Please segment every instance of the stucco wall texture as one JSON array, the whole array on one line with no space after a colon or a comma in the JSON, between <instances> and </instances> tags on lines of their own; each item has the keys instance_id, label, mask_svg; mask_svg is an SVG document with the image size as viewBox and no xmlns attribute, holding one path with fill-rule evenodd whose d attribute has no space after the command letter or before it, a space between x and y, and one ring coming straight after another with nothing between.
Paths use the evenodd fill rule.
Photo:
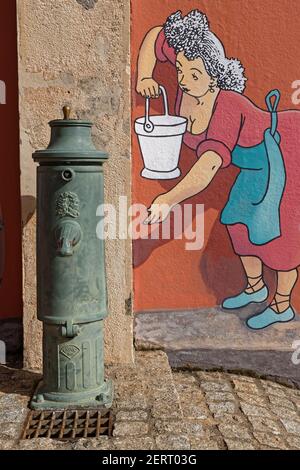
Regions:
<instances>
[{"instance_id":1,"label":"stucco wall texture","mask_svg":"<svg viewBox=\"0 0 300 470\"><path fill-rule=\"evenodd\" d=\"M23 235L24 344L24 366L32 369L41 368L41 324L36 319L35 247L35 165L32 161L32 151L48 146L50 135L48 121L55 118L60 118L62 105L68 104L72 105L73 116L94 121L93 136L96 147L106 149L110 155L110 160L105 166L105 202L117 205L120 194L130 197L130 83L129 50L130 13L129 2L125 0L80 1L76 0L18 0L20 118L21 146L20 150ZM106 244L106 258L110 316L105 323L105 357L107 363L128 363L133 361L132 315L131 308L131 244L129 240L108 240Z\"/></svg>"}]
</instances>

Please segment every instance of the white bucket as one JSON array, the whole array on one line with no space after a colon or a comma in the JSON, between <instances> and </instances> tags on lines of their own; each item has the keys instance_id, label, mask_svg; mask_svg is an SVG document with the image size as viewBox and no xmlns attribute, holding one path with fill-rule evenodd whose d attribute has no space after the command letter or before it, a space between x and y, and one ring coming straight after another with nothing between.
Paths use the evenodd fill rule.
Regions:
<instances>
[{"instance_id":1,"label":"white bucket","mask_svg":"<svg viewBox=\"0 0 300 470\"><path fill-rule=\"evenodd\" d=\"M174 116L169 116L168 105L168 101L166 91L163 86L159 86L164 99L165 115L157 115L149 117L150 98L146 98L146 107L145 116L138 118L135 122L135 131L138 136L139 143L144 163L144 168L141 173L141 176L148 179L171 179L179 177L181 173L178 166L183 137L187 127L187 119L182 117Z\"/></svg>"}]
</instances>

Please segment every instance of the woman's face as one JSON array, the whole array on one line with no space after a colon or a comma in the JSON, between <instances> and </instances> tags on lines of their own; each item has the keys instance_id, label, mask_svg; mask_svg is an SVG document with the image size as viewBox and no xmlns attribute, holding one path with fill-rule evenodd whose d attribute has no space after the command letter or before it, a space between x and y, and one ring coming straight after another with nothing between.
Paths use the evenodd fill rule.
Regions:
<instances>
[{"instance_id":1,"label":"woman's face","mask_svg":"<svg viewBox=\"0 0 300 470\"><path fill-rule=\"evenodd\" d=\"M176 65L178 77L178 81L179 85L183 92L194 97L200 98L206 94L209 90L210 85L214 85L216 81L208 75L201 57L194 60L189 60L185 57L183 52L179 52L177 56L176 61Z\"/></svg>"}]
</instances>

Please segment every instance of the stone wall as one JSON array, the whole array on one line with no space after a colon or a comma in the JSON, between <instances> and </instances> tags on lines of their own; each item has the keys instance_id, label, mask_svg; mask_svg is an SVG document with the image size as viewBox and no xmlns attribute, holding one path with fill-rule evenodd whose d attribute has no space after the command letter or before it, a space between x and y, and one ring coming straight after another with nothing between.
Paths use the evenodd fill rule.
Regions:
<instances>
[{"instance_id":1,"label":"stone wall","mask_svg":"<svg viewBox=\"0 0 300 470\"><path fill-rule=\"evenodd\" d=\"M41 368L41 325L36 319L35 272L35 166L31 157L33 151L48 145L49 137L48 120L61 117L62 105L71 104L74 117L92 120L95 124L93 131L94 140L97 147L106 149L110 155L110 160L105 166L105 201L118 205L118 195L130 196L130 83L129 50L130 13L129 0L18 0L19 52L19 74L21 145L20 149L23 234L24 341L24 363L27 368ZM106 243L107 273L110 317L106 321L105 347L107 363L125 363L133 361L132 315L131 308L131 242L124 240L113 240Z\"/></svg>"}]
</instances>

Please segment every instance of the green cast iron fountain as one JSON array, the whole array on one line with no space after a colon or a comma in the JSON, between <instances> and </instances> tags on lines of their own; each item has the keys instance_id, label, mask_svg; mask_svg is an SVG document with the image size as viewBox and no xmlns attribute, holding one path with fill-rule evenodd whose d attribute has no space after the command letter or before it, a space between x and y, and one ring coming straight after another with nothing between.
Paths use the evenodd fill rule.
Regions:
<instances>
[{"instance_id":1,"label":"green cast iron fountain","mask_svg":"<svg viewBox=\"0 0 300 470\"><path fill-rule=\"evenodd\" d=\"M61 409L111 406L113 392L111 381L104 380L103 335L103 320L108 315L103 237L96 233L97 221L96 214L98 206L104 202L103 187L103 164L108 158L107 154L96 149L92 141L91 132L92 122L70 119L70 107L64 107L64 119L50 121L51 139L47 149L38 151L33 154L34 161L39 163L37 170L37 277L38 319L43 322L43 378L36 391L31 402L31 409Z\"/></svg>"}]
</instances>

